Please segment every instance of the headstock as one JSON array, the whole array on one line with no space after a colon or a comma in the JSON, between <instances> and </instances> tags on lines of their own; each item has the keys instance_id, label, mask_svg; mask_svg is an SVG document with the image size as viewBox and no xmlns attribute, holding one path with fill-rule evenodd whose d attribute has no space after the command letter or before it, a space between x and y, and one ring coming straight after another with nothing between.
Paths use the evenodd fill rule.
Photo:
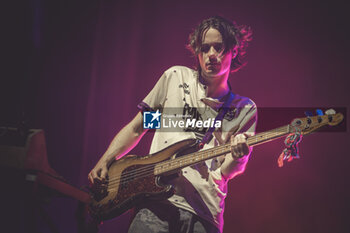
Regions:
<instances>
[{"instance_id":1,"label":"headstock","mask_svg":"<svg viewBox=\"0 0 350 233\"><path fill-rule=\"evenodd\" d=\"M310 115L304 118L300 118L294 119L290 125L290 132L292 132L296 130L294 129L300 130L302 135L306 135L313 132L322 127L326 125L334 126L339 124L343 119L344 117L342 113L337 113L332 109L330 109L326 111L326 115L323 115L323 114L321 110L317 110L317 116L310 116Z\"/></svg>"}]
</instances>

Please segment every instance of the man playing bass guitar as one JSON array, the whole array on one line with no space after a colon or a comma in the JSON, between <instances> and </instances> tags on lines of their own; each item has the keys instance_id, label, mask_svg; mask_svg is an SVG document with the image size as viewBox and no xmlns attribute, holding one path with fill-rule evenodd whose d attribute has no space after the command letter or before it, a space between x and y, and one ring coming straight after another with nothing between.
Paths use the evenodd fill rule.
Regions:
<instances>
[{"instance_id":1,"label":"man playing bass guitar","mask_svg":"<svg viewBox=\"0 0 350 233\"><path fill-rule=\"evenodd\" d=\"M184 139L195 138L202 143L204 149L211 148L231 141L231 153L191 166L181 169L178 176L169 180L175 189L176 193L166 200L154 202L146 202L138 207L128 232L204 232L209 233L222 232L223 224L224 201L227 194L227 182L244 171L251 151L246 142L246 138L254 134L257 118L257 109L253 101L248 98L232 93L228 80L230 74L239 70L244 64L242 60L251 37L251 31L249 27L237 25L224 18L217 16L202 21L190 35L188 47L197 59L198 66L195 70L182 66L174 66L165 71L151 91L138 106L140 110L131 122L126 125L114 138L106 151L88 175L90 183L107 179L108 166L116 159L120 159L130 151L139 141L146 132L143 123L143 111L159 111L164 115L181 115L195 121L205 121L209 119L215 119L221 111L223 105L229 107L220 120L222 124L207 134L208 128L197 124L192 124L179 130L169 131L156 130L149 153L154 153Z\"/></svg>"}]
</instances>

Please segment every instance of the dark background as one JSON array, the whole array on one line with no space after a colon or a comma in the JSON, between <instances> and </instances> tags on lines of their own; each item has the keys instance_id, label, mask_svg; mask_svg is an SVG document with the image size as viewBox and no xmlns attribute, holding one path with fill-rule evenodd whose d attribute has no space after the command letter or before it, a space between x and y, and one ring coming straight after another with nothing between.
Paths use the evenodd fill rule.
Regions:
<instances>
[{"instance_id":1,"label":"dark background","mask_svg":"<svg viewBox=\"0 0 350 233\"><path fill-rule=\"evenodd\" d=\"M232 76L230 82L235 92L253 99L259 107L349 107L348 79L349 75L349 19L346 5L338 1L235 1L130 1L126 2L106 1L56 1L30 0L3 5L2 22L2 43L3 67L1 71L1 125L15 126L24 119L29 128L40 128L45 130L49 162L52 167L75 186L87 185L87 175L109 144L113 137L137 112L136 106L147 94L164 71L174 65L194 66L194 60L185 48L189 32L203 19L218 13L241 24L251 25L254 33L247 57L248 65L242 70ZM278 169L276 160L283 148L283 140L256 147L245 173L230 182L226 203L224 232L270 232L300 233L313 232L349 232L348 213L349 209L348 166L350 161L348 147L350 135L347 131L317 133L304 138L300 148L302 158ZM60 232L76 232L74 214L77 203L67 198L54 198L45 208ZM127 228L129 214L104 223L100 232L124 232ZM285 124L295 117L302 116L304 112L296 110L294 114L277 121L259 117L259 127L267 128L280 126L279 122ZM147 135L132 152L136 154L147 154L152 135ZM38 218L40 232L49 232L48 227Z\"/></svg>"}]
</instances>

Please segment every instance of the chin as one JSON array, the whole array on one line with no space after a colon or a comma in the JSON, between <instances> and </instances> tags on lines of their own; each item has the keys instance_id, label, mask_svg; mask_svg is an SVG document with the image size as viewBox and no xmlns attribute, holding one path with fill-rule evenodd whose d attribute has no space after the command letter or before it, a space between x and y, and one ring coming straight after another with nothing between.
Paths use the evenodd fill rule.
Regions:
<instances>
[{"instance_id":1,"label":"chin","mask_svg":"<svg viewBox=\"0 0 350 233\"><path fill-rule=\"evenodd\" d=\"M216 76L220 73L218 71L214 70L207 70L206 73L207 75L213 77L211 76Z\"/></svg>"}]
</instances>

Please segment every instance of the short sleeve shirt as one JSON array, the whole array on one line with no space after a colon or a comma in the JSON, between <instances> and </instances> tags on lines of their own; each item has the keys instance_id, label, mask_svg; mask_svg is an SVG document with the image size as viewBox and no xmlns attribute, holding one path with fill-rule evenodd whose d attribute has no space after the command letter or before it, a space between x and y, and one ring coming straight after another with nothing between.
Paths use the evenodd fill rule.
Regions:
<instances>
[{"instance_id":1,"label":"short sleeve shirt","mask_svg":"<svg viewBox=\"0 0 350 233\"><path fill-rule=\"evenodd\" d=\"M137 107L143 111L147 110L160 110L163 116L174 116L178 115L184 119L189 118L192 120L206 121L214 119L223 103L207 96L207 87L199 81L198 71L182 66L175 66L165 71L149 94L143 100ZM178 207L194 213L210 222L216 226L222 231L223 222L224 202L227 192L227 181L221 176L221 166L225 156L210 159L195 165L183 168L180 172L180 176L169 182L175 187L176 193L168 199L172 204ZM257 118L257 111L255 103L248 98L235 94L229 110L222 121L221 127L214 131L212 140L204 146L203 150L228 142L231 136L239 133L248 132L254 135ZM163 129L157 129L154 135L149 153L155 153L177 142L187 139L193 138L201 140L207 131L207 127L198 127L191 125L186 128L176 128L174 125L167 130ZM170 117L163 126L169 125L173 122Z\"/></svg>"}]
</instances>

